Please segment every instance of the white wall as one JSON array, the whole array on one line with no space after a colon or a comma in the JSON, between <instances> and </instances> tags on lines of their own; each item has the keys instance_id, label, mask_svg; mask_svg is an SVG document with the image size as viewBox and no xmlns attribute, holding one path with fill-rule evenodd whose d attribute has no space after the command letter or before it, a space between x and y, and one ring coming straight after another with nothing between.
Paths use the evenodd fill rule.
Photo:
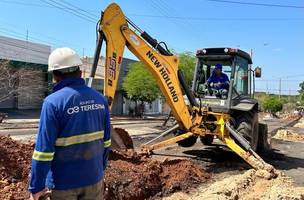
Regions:
<instances>
[{"instance_id":1,"label":"white wall","mask_svg":"<svg viewBox=\"0 0 304 200\"><path fill-rule=\"evenodd\" d=\"M0 59L4 59L18 61L34 63L43 64L47 64L48 62L48 57L51 51L51 47L46 45L34 43L16 39L0 36Z\"/></svg>"}]
</instances>

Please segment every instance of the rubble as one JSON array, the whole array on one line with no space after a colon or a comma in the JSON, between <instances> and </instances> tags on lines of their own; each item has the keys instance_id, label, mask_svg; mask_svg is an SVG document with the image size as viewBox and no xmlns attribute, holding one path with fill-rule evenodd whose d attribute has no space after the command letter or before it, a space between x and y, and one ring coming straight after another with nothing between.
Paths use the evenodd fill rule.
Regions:
<instances>
[{"instance_id":1,"label":"rubble","mask_svg":"<svg viewBox=\"0 0 304 200\"><path fill-rule=\"evenodd\" d=\"M280 130L278 130L276 134L272 137L276 139L291 141L296 142L304 142L304 134L301 134L303 135L294 132L290 130L284 129Z\"/></svg>"},{"instance_id":2,"label":"rubble","mask_svg":"<svg viewBox=\"0 0 304 200\"><path fill-rule=\"evenodd\" d=\"M304 118L301 118L298 123L294 125L294 127L299 128L304 128Z\"/></svg>"},{"instance_id":3,"label":"rubble","mask_svg":"<svg viewBox=\"0 0 304 200\"><path fill-rule=\"evenodd\" d=\"M167 200L181 200L186 199L199 200L203 199L236 200L279 200L304 200L304 187L294 187L292 180L288 177L281 173L276 179L267 180L259 177L258 175L258 171L251 169L240 175L235 175L231 176L219 181L215 182L208 186L199 187L196 192L191 194L179 193L174 194L171 196L164 199Z\"/></svg>"}]
</instances>

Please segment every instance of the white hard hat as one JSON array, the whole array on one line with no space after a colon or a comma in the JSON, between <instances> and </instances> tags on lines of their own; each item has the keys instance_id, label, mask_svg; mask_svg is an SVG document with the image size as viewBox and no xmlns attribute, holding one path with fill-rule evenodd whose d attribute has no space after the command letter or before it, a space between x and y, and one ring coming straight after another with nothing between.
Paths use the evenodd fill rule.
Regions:
<instances>
[{"instance_id":1,"label":"white hard hat","mask_svg":"<svg viewBox=\"0 0 304 200\"><path fill-rule=\"evenodd\" d=\"M82 62L79 56L75 51L70 48L65 47L63 48L58 48L53 51L50 55L48 61L48 71L60 70L65 69L78 67L78 66L82 65ZM67 71L65 70L64 70L62 71Z\"/></svg>"}]
</instances>

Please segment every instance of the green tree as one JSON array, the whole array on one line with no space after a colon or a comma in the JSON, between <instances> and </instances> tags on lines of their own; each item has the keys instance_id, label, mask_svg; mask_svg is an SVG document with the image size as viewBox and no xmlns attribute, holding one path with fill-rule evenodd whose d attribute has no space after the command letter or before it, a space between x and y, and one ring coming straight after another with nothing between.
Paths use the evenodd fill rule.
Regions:
<instances>
[{"instance_id":1,"label":"green tree","mask_svg":"<svg viewBox=\"0 0 304 200\"><path fill-rule=\"evenodd\" d=\"M283 104L277 97L271 96L269 96L265 98L263 102L263 106L264 110L272 114L276 114L275 113L282 110L283 108Z\"/></svg>"},{"instance_id":2,"label":"green tree","mask_svg":"<svg viewBox=\"0 0 304 200\"><path fill-rule=\"evenodd\" d=\"M195 64L196 60L194 55L190 52L185 52L180 54L179 55L180 62L179 65L179 69L181 69L184 73L184 75L188 85L190 86L192 85L194 69L195 69Z\"/></svg>"},{"instance_id":3,"label":"green tree","mask_svg":"<svg viewBox=\"0 0 304 200\"><path fill-rule=\"evenodd\" d=\"M133 63L129 65L129 71L127 75L124 79L122 87L126 93L128 98L134 101L136 105L135 113L140 115L140 111L138 111L138 103L139 101L142 105L144 101L150 103L162 95L156 81L152 75L144 65L142 62L136 62L138 63ZM195 56L188 52L179 54L180 61L179 68L183 70L184 74L186 80L189 85L192 83L193 76L193 72L195 67Z\"/></svg>"},{"instance_id":4,"label":"green tree","mask_svg":"<svg viewBox=\"0 0 304 200\"><path fill-rule=\"evenodd\" d=\"M145 102L149 102L150 103L156 99L160 94L160 91L158 86L155 80L145 66L140 62L136 62L129 65L129 71L123 82L123 88L126 92L128 97L129 98L137 103L137 101Z\"/></svg>"}]
</instances>

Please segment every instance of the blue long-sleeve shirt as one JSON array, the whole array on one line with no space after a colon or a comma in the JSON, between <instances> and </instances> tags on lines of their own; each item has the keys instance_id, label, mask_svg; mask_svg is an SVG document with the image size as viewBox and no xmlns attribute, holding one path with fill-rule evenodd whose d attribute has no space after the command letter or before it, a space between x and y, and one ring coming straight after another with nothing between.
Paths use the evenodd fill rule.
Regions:
<instances>
[{"instance_id":1,"label":"blue long-sleeve shirt","mask_svg":"<svg viewBox=\"0 0 304 200\"><path fill-rule=\"evenodd\" d=\"M207 84L214 83L221 83L221 85L217 87L214 88L218 89L228 89L229 87L229 79L227 75L223 73L222 72L221 76L218 76L213 72L211 76L209 77L207 81L209 83Z\"/></svg>"},{"instance_id":2,"label":"blue long-sleeve shirt","mask_svg":"<svg viewBox=\"0 0 304 200\"><path fill-rule=\"evenodd\" d=\"M103 177L106 166L111 143L110 136L110 117L107 102L103 96L93 89L86 86L84 80L80 78L66 78L54 87L54 92L45 99L42 108L38 134L35 149L33 154L31 175L30 179L29 190L32 193L36 193L47 187L58 190L64 190L82 187L94 184L101 180Z\"/></svg>"}]
</instances>

